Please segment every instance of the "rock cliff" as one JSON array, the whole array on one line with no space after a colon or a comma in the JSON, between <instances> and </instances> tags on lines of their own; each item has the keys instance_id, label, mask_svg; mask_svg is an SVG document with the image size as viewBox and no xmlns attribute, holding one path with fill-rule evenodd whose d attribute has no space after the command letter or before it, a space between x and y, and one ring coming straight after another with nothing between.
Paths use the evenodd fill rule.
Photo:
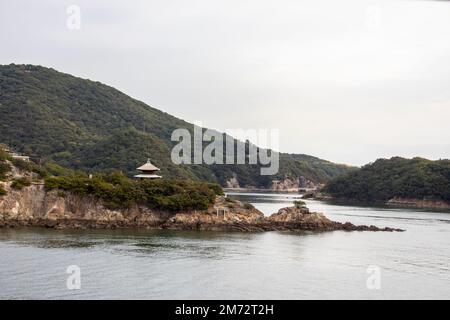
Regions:
<instances>
[{"instance_id":1,"label":"rock cliff","mask_svg":"<svg viewBox=\"0 0 450 320\"><path fill-rule=\"evenodd\" d=\"M228 179L225 184L225 188L229 189L242 190L253 191L251 190L260 191L288 192L298 192L302 189L309 190L316 189L323 185L315 183L314 182L302 176L298 178L287 178L276 180L272 180L270 185L267 189L263 189L255 187L248 186L244 188L240 186L237 176L233 176L235 177Z\"/></svg>"}]
</instances>

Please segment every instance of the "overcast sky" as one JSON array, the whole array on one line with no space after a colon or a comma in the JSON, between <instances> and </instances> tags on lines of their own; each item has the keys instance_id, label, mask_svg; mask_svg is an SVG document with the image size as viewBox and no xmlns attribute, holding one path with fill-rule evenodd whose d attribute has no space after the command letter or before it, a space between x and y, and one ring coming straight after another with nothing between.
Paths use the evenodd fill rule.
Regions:
<instances>
[{"instance_id":1,"label":"overcast sky","mask_svg":"<svg viewBox=\"0 0 450 320\"><path fill-rule=\"evenodd\" d=\"M0 64L19 63L39 64L81 77L103 82L155 107L191 122L202 121L205 126L221 130L229 128L280 128L280 151L311 154L336 162L361 165L381 157L402 156L420 156L434 159L450 157L450 1L352 1L216 0L50 1L0 0ZM67 28L67 7L77 5L81 11L80 30Z\"/></svg>"}]
</instances>

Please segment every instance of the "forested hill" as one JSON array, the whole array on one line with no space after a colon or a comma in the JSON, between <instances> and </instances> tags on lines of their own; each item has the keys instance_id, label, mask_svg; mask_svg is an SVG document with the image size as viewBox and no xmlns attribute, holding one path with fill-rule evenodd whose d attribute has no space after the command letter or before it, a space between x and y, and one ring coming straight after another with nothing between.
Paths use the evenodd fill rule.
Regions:
<instances>
[{"instance_id":1,"label":"forested hill","mask_svg":"<svg viewBox=\"0 0 450 320\"><path fill-rule=\"evenodd\" d=\"M118 169L130 174L149 157L162 170L161 174L167 177L198 179L223 184L235 175L241 186L269 187L273 179L296 178L302 176L315 182L322 182L352 169L348 167L302 154L280 154L280 172L275 176L261 176L258 165L174 165L170 159L171 148L175 144L170 139L173 129L186 128L192 132L193 125L147 105L130 97L111 87L100 83L79 78L40 66L26 65L2 65L0 69L0 143L4 143L18 151L44 161L51 159L62 165L76 169L91 170L105 170Z\"/></svg>"},{"instance_id":2,"label":"forested hill","mask_svg":"<svg viewBox=\"0 0 450 320\"><path fill-rule=\"evenodd\" d=\"M450 201L450 160L443 160L433 161L421 158L406 159L398 157L388 159L380 159L353 172L341 176L331 180L322 191L336 198L366 202L372 202L387 201L396 197L415 199L426 199Z\"/></svg>"}]
</instances>

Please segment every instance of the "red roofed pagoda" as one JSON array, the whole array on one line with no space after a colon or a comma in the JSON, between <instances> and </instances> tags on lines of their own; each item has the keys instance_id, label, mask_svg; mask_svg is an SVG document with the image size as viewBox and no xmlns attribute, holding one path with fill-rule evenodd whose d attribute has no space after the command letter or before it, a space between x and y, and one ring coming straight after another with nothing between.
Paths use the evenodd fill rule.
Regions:
<instances>
[{"instance_id":1,"label":"red roofed pagoda","mask_svg":"<svg viewBox=\"0 0 450 320\"><path fill-rule=\"evenodd\" d=\"M136 169L142 172L141 173L137 175L133 176L136 178L141 179L159 179L163 177L156 174L160 169L153 165L148 158L147 163Z\"/></svg>"}]
</instances>

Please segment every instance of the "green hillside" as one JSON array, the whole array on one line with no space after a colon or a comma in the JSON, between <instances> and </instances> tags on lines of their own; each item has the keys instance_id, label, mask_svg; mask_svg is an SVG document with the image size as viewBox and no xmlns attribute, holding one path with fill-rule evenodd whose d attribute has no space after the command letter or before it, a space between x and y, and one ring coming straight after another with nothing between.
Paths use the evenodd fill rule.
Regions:
<instances>
[{"instance_id":1,"label":"green hillside","mask_svg":"<svg viewBox=\"0 0 450 320\"><path fill-rule=\"evenodd\" d=\"M388 159L380 159L371 164L365 166L358 170L341 176L331 180L322 191L338 198L368 202L386 201L395 197L411 198L418 199L433 199L450 201L450 160L445 160L433 161L421 158L406 159L398 157Z\"/></svg>"},{"instance_id":2,"label":"green hillside","mask_svg":"<svg viewBox=\"0 0 450 320\"><path fill-rule=\"evenodd\" d=\"M174 144L170 139L173 129L185 128L192 132L193 125L149 106L128 96L113 88L100 83L79 78L44 67L29 65L5 65L0 67L0 141L19 151L42 161L53 160L61 165L75 169L90 170L110 170L119 169L129 175L149 157L162 170L161 174L167 177L197 179L223 184L234 175L242 186L268 187L273 179L296 178L302 176L315 182L323 182L333 177L346 172L352 168L305 155L280 154L280 172L275 176L261 176L258 165L174 165L170 159L170 152Z\"/></svg>"}]
</instances>

